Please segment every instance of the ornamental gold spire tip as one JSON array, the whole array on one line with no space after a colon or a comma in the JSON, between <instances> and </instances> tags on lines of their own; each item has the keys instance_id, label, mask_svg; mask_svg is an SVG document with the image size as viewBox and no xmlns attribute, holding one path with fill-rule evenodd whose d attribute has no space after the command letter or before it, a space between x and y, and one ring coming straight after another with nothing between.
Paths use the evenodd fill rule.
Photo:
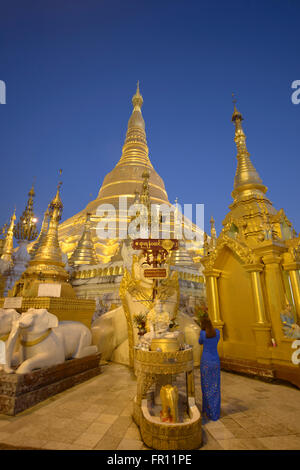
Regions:
<instances>
[{"instance_id":1,"label":"ornamental gold spire tip","mask_svg":"<svg viewBox=\"0 0 300 470\"><path fill-rule=\"evenodd\" d=\"M53 210L54 208L61 209L59 210L63 209L63 205L60 196L60 189L62 185L62 181L59 181L57 187L57 191L55 196L51 202L50 205L50 210ZM59 171L59 172L61 176L62 171L61 168Z\"/></svg>"},{"instance_id":2,"label":"ornamental gold spire tip","mask_svg":"<svg viewBox=\"0 0 300 470\"><path fill-rule=\"evenodd\" d=\"M141 94L140 93L139 84L139 80L137 83L137 87L135 95L133 96L132 101L134 108L139 107L137 108L141 108L143 103L143 98Z\"/></svg>"},{"instance_id":3,"label":"ornamental gold spire tip","mask_svg":"<svg viewBox=\"0 0 300 470\"><path fill-rule=\"evenodd\" d=\"M234 93L232 93L232 100L234 107L234 111L232 116L232 120L233 122L237 120L238 118L241 122L243 119L243 117L241 113L237 110L236 105L237 101L235 97Z\"/></svg>"},{"instance_id":4,"label":"ornamental gold spire tip","mask_svg":"<svg viewBox=\"0 0 300 470\"><path fill-rule=\"evenodd\" d=\"M252 190L254 188L258 189L264 193L268 190L263 184L261 179L257 171L251 161L249 152L248 152L246 144L246 136L243 130L242 123L243 117L241 113L237 110L236 105L236 100L233 93L232 95L233 97L234 111L232 117L235 127L235 136L234 140L236 144L237 150L237 156L238 164L235 176L234 183L234 191L232 194L235 198L236 190L241 191L244 189L247 190L252 186Z\"/></svg>"},{"instance_id":5,"label":"ornamental gold spire tip","mask_svg":"<svg viewBox=\"0 0 300 470\"><path fill-rule=\"evenodd\" d=\"M32 241L37 238L38 234L36 225L37 219L34 214L33 207L33 199L35 195L34 188L34 182L28 194L28 200L25 209L20 217L18 222L14 228L14 235L17 240L23 240Z\"/></svg>"}]
</instances>

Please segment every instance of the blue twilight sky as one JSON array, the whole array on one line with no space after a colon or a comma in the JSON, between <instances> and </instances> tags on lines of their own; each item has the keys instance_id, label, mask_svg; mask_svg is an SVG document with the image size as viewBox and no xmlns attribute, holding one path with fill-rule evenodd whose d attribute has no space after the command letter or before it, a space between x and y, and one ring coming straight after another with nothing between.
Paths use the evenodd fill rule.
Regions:
<instances>
[{"instance_id":1,"label":"blue twilight sky","mask_svg":"<svg viewBox=\"0 0 300 470\"><path fill-rule=\"evenodd\" d=\"M244 115L244 128L252 161L269 190L267 194L277 209L283 207L298 233L300 229L299 196L299 179L300 105L291 104L292 82L300 78L300 0L218 0L0 0L0 80L5 81L7 89L7 105L0 105L0 153L1 157L0 224L8 220L16 204L18 217L23 210L32 181L36 177L35 211L40 220L48 203L55 193L59 168L63 169L62 197L64 205L63 221L83 208L96 197L104 177L119 160L131 109L131 100L138 79L144 99L143 111L151 160L156 170L164 180L170 201L177 197L180 203L205 203L205 229L209 227L209 218L213 214L219 232L223 218L228 211L236 166L236 151L234 141L234 127L231 122L232 108L232 90L237 94L238 108Z\"/></svg>"}]
</instances>

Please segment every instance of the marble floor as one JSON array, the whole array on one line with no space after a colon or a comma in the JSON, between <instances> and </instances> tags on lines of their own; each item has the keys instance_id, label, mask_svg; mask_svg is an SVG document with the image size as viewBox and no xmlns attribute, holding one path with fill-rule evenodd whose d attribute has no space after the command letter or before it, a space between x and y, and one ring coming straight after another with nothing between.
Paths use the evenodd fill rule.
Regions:
<instances>
[{"instance_id":1,"label":"marble floor","mask_svg":"<svg viewBox=\"0 0 300 470\"><path fill-rule=\"evenodd\" d=\"M111 363L103 367L101 375L51 398L14 417L0 415L0 449L13 447L20 448L71 450L133 450L148 449L141 440L139 429L131 419L132 400L136 392L136 379L127 367ZM222 409L220 421L215 422L203 420L203 445L200 450L268 450L273 449L300 450L300 390L286 385L266 383L258 380L222 371L221 383L222 389ZM201 410L201 394L199 370L195 372L196 392L196 400Z\"/></svg>"}]
</instances>

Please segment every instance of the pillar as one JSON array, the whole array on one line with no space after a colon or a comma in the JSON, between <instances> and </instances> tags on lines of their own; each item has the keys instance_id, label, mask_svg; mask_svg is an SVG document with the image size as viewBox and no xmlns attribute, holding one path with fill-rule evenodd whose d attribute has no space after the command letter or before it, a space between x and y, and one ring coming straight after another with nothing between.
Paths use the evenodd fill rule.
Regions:
<instances>
[{"instance_id":1,"label":"pillar","mask_svg":"<svg viewBox=\"0 0 300 470\"><path fill-rule=\"evenodd\" d=\"M283 265L284 270L288 272L290 277L292 290L295 306L296 312L299 320L300 318L300 279L299 274L300 266L300 262L295 261L295 262L288 263Z\"/></svg>"},{"instance_id":2,"label":"pillar","mask_svg":"<svg viewBox=\"0 0 300 470\"><path fill-rule=\"evenodd\" d=\"M269 363L271 356L269 349L271 342L271 324L267 320L264 298L261 280L261 273L265 267L260 263L245 266L246 271L250 273L251 279L252 291L255 309L256 321L252 328L253 329L256 341L256 358L258 362Z\"/></svg>"},{"instance_id":3,"label":"pillar","mask_svg":"<svg viewBox=\"0 0 300 470\"><path fill-rule=\"evenodd\" d=\"M221 356L223 352L223 329L224 323L221 319L220 311L219 298L218 285L217 280L221 273L221 271L216 269L210 269L204 271L204 273L206 280L207 299L208 307L209 314L214 326L220 330L220 339L219 352Z\"/></svg>"},{"instance_id":4,"label":"pillar","mask_svg":"<svg viewBox=\"0 0 300 470\"><path fill-rule=\"evenodd\" d=\"M262 259L265 266L264 272L265 276L265 282L267 294L269 315L271 323L273 338L275 335L276 343L278 344L283 336L280 315L285 303L285 295L284 284L282 276L281 259L282 252L284 251L284 247L283 247L274 243L263 246Z\"/></svg>"}]
</instances>

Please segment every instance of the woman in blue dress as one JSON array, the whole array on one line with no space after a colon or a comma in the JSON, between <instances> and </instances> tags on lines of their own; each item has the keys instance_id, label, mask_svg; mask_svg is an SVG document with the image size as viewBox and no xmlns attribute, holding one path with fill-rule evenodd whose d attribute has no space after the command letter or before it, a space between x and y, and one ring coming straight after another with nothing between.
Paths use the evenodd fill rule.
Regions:
<instances>
[{"instance_id":1,"label":"woman in blue dress","mask_svg":"<svg viewBox=\"0 0 300 470\"><path fill-rule=\"evenodd\" d=\"M201 330L199 340L199 344L203 345L203 349L200 366L202 395L202 413L205 413L208 419L215 421L220 418L220 409L221 405L220 392L220 361L217 349L217 346L220 338L220 334L219 330L214 328L207 314L201 318Z\"/></svg>"}]
</instances>

